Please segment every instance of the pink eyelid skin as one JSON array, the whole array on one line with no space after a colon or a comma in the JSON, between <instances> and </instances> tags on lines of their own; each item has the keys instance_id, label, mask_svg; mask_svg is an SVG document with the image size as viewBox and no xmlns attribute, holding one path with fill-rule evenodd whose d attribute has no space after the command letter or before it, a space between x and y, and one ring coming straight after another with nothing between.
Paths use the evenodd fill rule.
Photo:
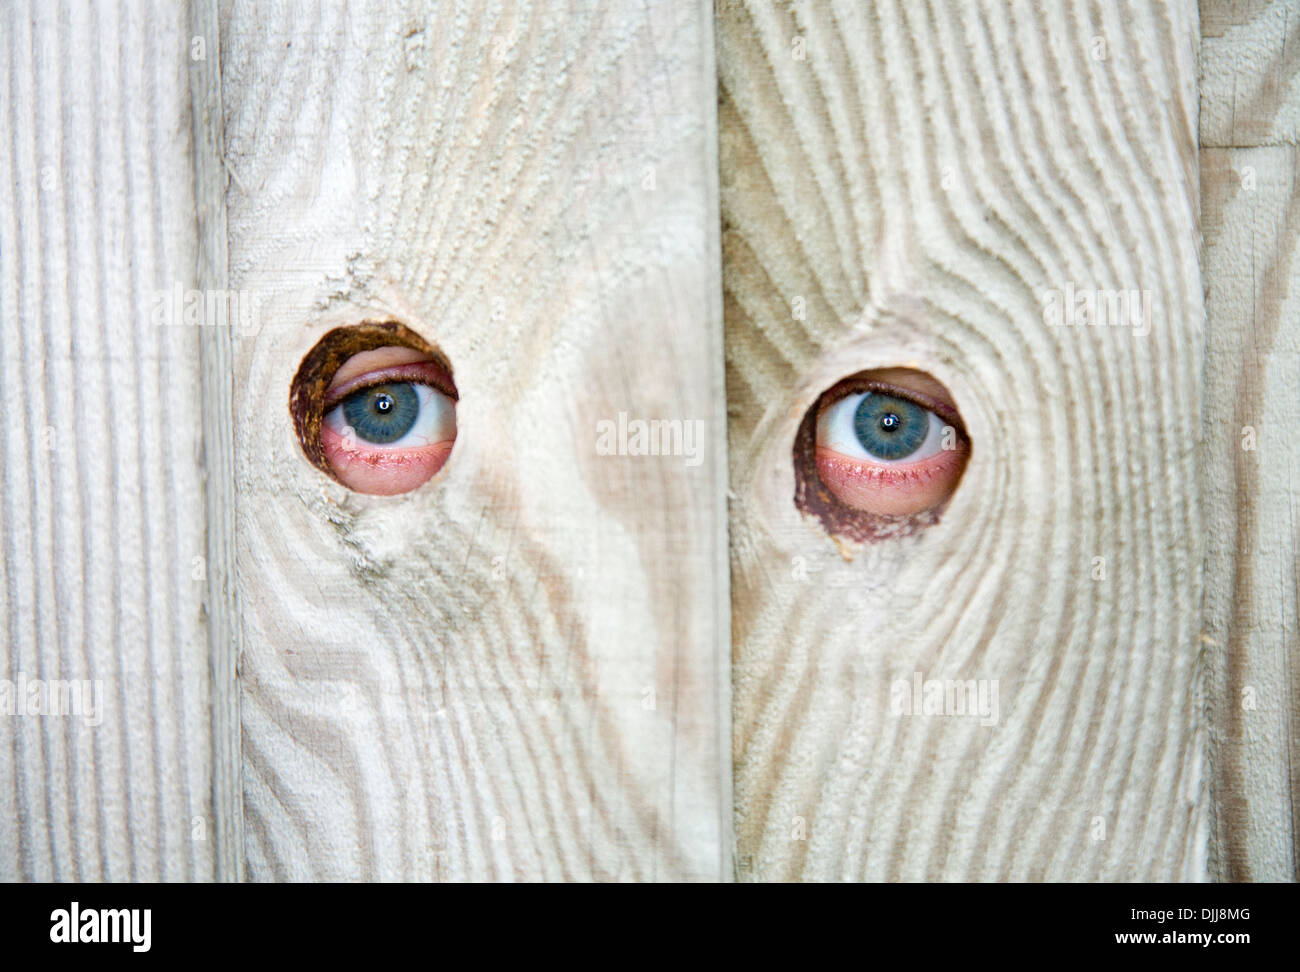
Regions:
<instances>
[{"instance_id":1,"label":"pink eyelid skin","mask_svg":"<svg viewBox=\"0 0 1300 972\"><path fill-rule=\"evenodd\" d=\"M356 491L376 495L395 495L411 491L433 477L447 461L454 445L454 438L424 445L398 448L369 443L353 435L346 439L328 423L322 423L320 435L324 455L339 481ZM333 383L326 393L324 406L327 413L355 391L387 382L407 382L427 385L454 401L457 397L450 376L438 365L427 360L394 364L345 377L344 381Z\"/></svg>"},{"instance_id":2,"label":"pink eyelid skin","mask_svg":"<svg viewBox=\"0 0 1300 972\"><path fill-rule=\"evenodd\" d=\"M389 449L369 448L360 440L353 437L351 448L341 435L328 426L322 426L321 439L326 458L340 481L356 491L378 495L394 495L411 491L433 477L444 465L454 445L454 439L407 449Z\"/></svg>"},{"instance_id":3,"label":"pink eyelid skin","mask_svg":"<svg viewBox=\"0 0 1300 972\"><path fill-rule=\"evenodd\" d=\"M835 497L848 506L878 515L910 515L930 510L944 502L951 493L964 467L969 450L969 444L963 438L955 448L915 462L884 465L849 457L820 445L816 447L816 465L818 476Z\"/></svg>"}]
</instances>

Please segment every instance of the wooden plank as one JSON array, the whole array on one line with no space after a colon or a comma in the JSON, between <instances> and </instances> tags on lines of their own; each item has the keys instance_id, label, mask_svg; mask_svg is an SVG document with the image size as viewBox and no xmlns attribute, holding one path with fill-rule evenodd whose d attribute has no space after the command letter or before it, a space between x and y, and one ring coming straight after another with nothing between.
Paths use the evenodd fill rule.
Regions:
<instances>
[{"instance_id":1,"label":"wooden plank","mask_svg":"<svg viewBox=\"0 0 1300 972\"><path fill-rule=\"evenodd\" d=\"M204 568L207 586L205 603L211 672L210 706L212 717L212 827L217 878L226 881L242 881L245 857L242 824L242 794L237 667L239 654L234 553L235 490L232 387L233 344L230 326L201 328L200 345L202 430L207 541ZM191 0L189 7L190 103L194 143L194 188L198 238L197 275L201 291L227 293L227 233L225 197L229 179L224 156L224 114L221 101L220 34L217 0Z\"/></svg>"},{"instance_id":2,"label":"wooden plank","mask_svg":"<svg viewBox=\"0 0 1300 972\"><path fill-rule=\"evenodd\" d=\"M1197 880L1206 876L1208 822L1199 620L1204 537L1196 481L1204 314L1197 252L1196 13L1188 5L1109 1L880 3L720 3L717 14L725 313L731 492L738 873L745 879ZM909 537L842 550L795 510L791 449L798 424L823 390L859 369L907 364L939 378L954 394L973 443L966 475L940 522ZM1151 312L1143 326L1049 327L1043 303L1066 288L1147 292ZM999 695L997 719L896 714L890 695L920 672L923 680L975 680Z\"/></svg>"},{"instance_id":3,"label":"wooden plank","mask_svg":"<svg viewBox=\"0 0 1300 972\"><path fill-rule=\"evenodd\" d=\"M1205 636L1211 659L1212 777L1215 811L1211 874L1224 881L1300 879L1295 852L1300 823L1294 811L1300 792L1300 669L1297 665L1297 520L1294 496L1300 468L1290 434L1298 418L1295 390L1300 380L1299 290L1300 195L1297 190L1296 113L1300 103L1294 77L1300 49L1300 3L1246 4L1203 1L1201 179L1208 328L1205 375L1203 487L1209 540L1206 563Z\"/></svg>"},{"instance_id":4,"label":"wooden plank","mask_svg":"<svg viewBox=\"0 0 1300 972\"><path fill-rule=\"evenodd\" d=\"M0 402L8 419L0 427L0 457L4 470L0 615L6 624L0 699L24 679L43 682L32 697L19 689L20 716L0 719L0 880L208 880L217 875L213 806L212 690L204 612L205 515L198 328L157 325L158 296L195 287L198 256L189 80L190 35L184 6L130 2L54 5L18 2L0 13L0 69L7 136L0 152L0 181L11 194L0 218ZM89 684L73 715L34 715L56 679Z\"/></svg>"},{"instance_id":5,"label":"wooden plank","mask_svg":"<svg viewBox=\"0 0 1300 972\"><path fill-rule=\"evenodd\" d=\"M1201 33L1200 76L1200 145L1204 147L1250 147L1274 144L1296 144L1300 133L1300 6L1293 0L1200 0Z\"/></svg>"},{"instance_id":6,"label":"wooden plank","mask_svg":"<svg viewBox=\"0 0 1300 972\"><path fill-rule=\"evenodd\" d=\"M1300 700L1300 671L1296 667L1298 519L1294 492L1300 480L1300 458L1290 435L1300 414L1294 391L1300 384L1300 297L1297 240L1300 236L1300 206L1295 146L1263 146L1254 149L1202 149L1203 217L1209 334L1205 365L1204 484L1209 540L1206 563L1205 637L1212 653L1213 777L1216 804L1214 874L1222 880L1296 880L1294 800L1299 794L1296 711Z\"/></svg>"},{"instance_id":7,"label":"wooden plank","mask_svg":"<svg viewBox=\"0 0 1300 972\"><path fill-rule=\"evenodd\" d=\"M486 4L232 5L222 27L231 285L260 301L259 329L235 332L234 399L246 847L251 879L718 879L729 871L728 645L722 391L711 21L705 3ZM449 355L460 394L456 450L436 482L399 497L348 492L306 462L287 418L289 386L302 358L327 329L369 318L402 320ZM597 422L628 416L703 421L707 439L699 459L597 455Z\"/></svg>"}]
</instances>

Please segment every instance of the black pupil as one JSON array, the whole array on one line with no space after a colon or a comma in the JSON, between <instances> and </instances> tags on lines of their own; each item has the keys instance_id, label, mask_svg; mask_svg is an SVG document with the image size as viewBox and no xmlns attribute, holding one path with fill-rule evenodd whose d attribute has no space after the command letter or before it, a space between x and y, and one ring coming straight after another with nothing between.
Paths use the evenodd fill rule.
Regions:
<instances>
[{"instance_id":1,"label":"black pupil","mask_svg":"<svg viewBox=\"0 0 1300 972\"><path fill-rule=\"evenodd\" d=\"M892 430L897 427L900 421L899 417L893 413L888 413L881 420L881 427L885 430Z\"/></svg>"},{"instance_id":2,"label":"black pupil","mask_svg":"<svg viewBox=\"0 0 1300 972\"><path fill-rule=\"evenodd\" d=\"M388 412L393 406L393 402L390 396L386 394L381 394L376 397L374 405L377 411L384 413Z\"/></svg>"}]
</instances>

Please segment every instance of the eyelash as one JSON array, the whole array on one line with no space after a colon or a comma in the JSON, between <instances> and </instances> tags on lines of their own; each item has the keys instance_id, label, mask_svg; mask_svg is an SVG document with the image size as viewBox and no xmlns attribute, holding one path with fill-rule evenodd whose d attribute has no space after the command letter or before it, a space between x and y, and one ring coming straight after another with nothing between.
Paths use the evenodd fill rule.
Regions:
<instances>
[{"instance_id":1,"label":"eyelash","mask_svg":"<svg viewBox=\"0 0 1300 972\"><path fill-rule=\"evenodd\" d=\"M935 414L947 425L953 427L959 436L965 439L966 433L959 415L946 404L916 392L874 379L849 379L824 393L817 406L818 411L825 410L852 395L869 392L904 400Z\"/></svg>"},{"instance_id":2,"label":"eyelash","mask_svg":"<svg viewBox=\"0 0 1300 972\"><path fill-rule=\"evenodd\" d=\"M434 389L454 402L458 401L458 395L450 382L440 375L441 369L429 362L416 362L379 369L360 376L345 383L325 398L322 413L327 414L344 401L359 393L379 385L404 383L425 385Z\"/></svg>"}]
</instances>

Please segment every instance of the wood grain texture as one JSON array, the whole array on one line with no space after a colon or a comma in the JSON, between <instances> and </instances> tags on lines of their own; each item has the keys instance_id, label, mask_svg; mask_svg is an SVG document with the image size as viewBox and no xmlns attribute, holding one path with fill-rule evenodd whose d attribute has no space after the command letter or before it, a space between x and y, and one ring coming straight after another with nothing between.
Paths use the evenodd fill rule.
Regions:
<instances>
[{"instance_id":1,"label":"wood grain texture","mask_svg":"<svg viewBox=\"0 0 1300 972\"><path fill-rule=\"evenodd\" d=\"M1300 787L1300 669L1297 665L1297 548L1300 538L1295 496L1300 479L1300 456L1293 441L1300 410L1295 394L1300 381L1300 203L1293 117L1300 98L1289 85L1292 58L1300 52L1300 4L1290 1L1269 6L1203 2L1207 34L1202 48L1215 51L1202 92L1202 217L1208 332L1205 365L1203 484L1207 525L1205 636L1213 654L1211 693L1214 835L1211 872L1219 880L1297 880ZM1267 37L1287 40L1263 45ZM1231 127L1215 122L1230 117Z\"/></svg>"},{"instance_id":2,"label":"wood grain texture","mask_svg":"<svg viewBox=\"0 0 1300 972\"><path fill-rule=\"evenodd\" d=\"M211 691L202 574L205 548L198 329L154 324L155 293L194 287L198 254L188 67L190 46L184 5L128 2L55 4L18 2L0 12L0 70L5 138L0 153L0 358L0 461L3 465L0 607L5 643L0 680L89 680L91 705L80 715L0 715L0 880L206 880L216 875L212 809ZM95 685L102 693L102 710L94 711Z\"/></svg>"},{"instance_id":3,"label":"wood grain texture","mask_svg":"<svg viewBox=\"0 0 1300 972\"><path fill-rule=\"evenodd\" d=\"M1296 144L1300 133L1300 7L1292 0L1200 0L1201 39L1200 62L1200 145L1206 147L1250 147L1274 144Z\"/></svg>"},{"instance_id":4,"label":"wood grain texture","mask_svg":"<svg viewBox=\"0 0 1300 972\"><path fill-rule=\"evenodd\" d=\"M206 614L211 677L210 704L212 723L212 822L216 875L220 881L242 881L245 860L242 824L242 796L238 685L239 631L235 584L235 522L233 400L233 340L230 326L206 326L200 332L201 401L206 523ZM230 180L225 160L224 120L221 98L220 32L217 0L190 0L189 11L191 120L193 125L195 213L198 243L197 278L200 291L228 293L226 195ZM203 57L195 58L200 43Z\"/></svg>"},{"instance_id":5,"label":"wood grain texture","mask_svg":"<svg viewBox=\"0 0 1300 972\"><path fill-rule=\"evenodd\" d=\"M731 492L735 785L739 870L742 879L857 879L1202 880L1207 874L1204 665L1199 638L1203 536L1196 481L1204 317L1197 249L1196 8L1141 2L882 2L723 3L718 7L719 124ZM862 368L907 364L932 373L953 391L973 441L970 467L942 521L912 537L841 553L826 535L794 511L791 449L798 422L823 389ZM894 714L890 691L914 678L997 681L1000 713L995 726L964 716ZM1042 311L1049 293L1069 288L1149 292L1149 326L1049 326Z\"/></svg>"},{"instance_id":6,"label":"wood grain texture","mask_svg":"<svg viewBox=\"0 0 1300 972\"><path fill-rule=\"evenodd\" d=\"M236 555L242 638L244 813L250 879L717 879L729 873L728 626L721 332L711 18L705 3L410 4L231 4L222 9L222 39L231 285L261 300L260 326L235 333ZM353 494L307 464L287 419L289 383L303 356L327 329L368 317L401 319L448 354L460 393L458 442L444 473L415 493L389 498ZM629 416L703 421L707 432L701 459L597 455L597 421Z\"/></svg>"}]
</instances>

